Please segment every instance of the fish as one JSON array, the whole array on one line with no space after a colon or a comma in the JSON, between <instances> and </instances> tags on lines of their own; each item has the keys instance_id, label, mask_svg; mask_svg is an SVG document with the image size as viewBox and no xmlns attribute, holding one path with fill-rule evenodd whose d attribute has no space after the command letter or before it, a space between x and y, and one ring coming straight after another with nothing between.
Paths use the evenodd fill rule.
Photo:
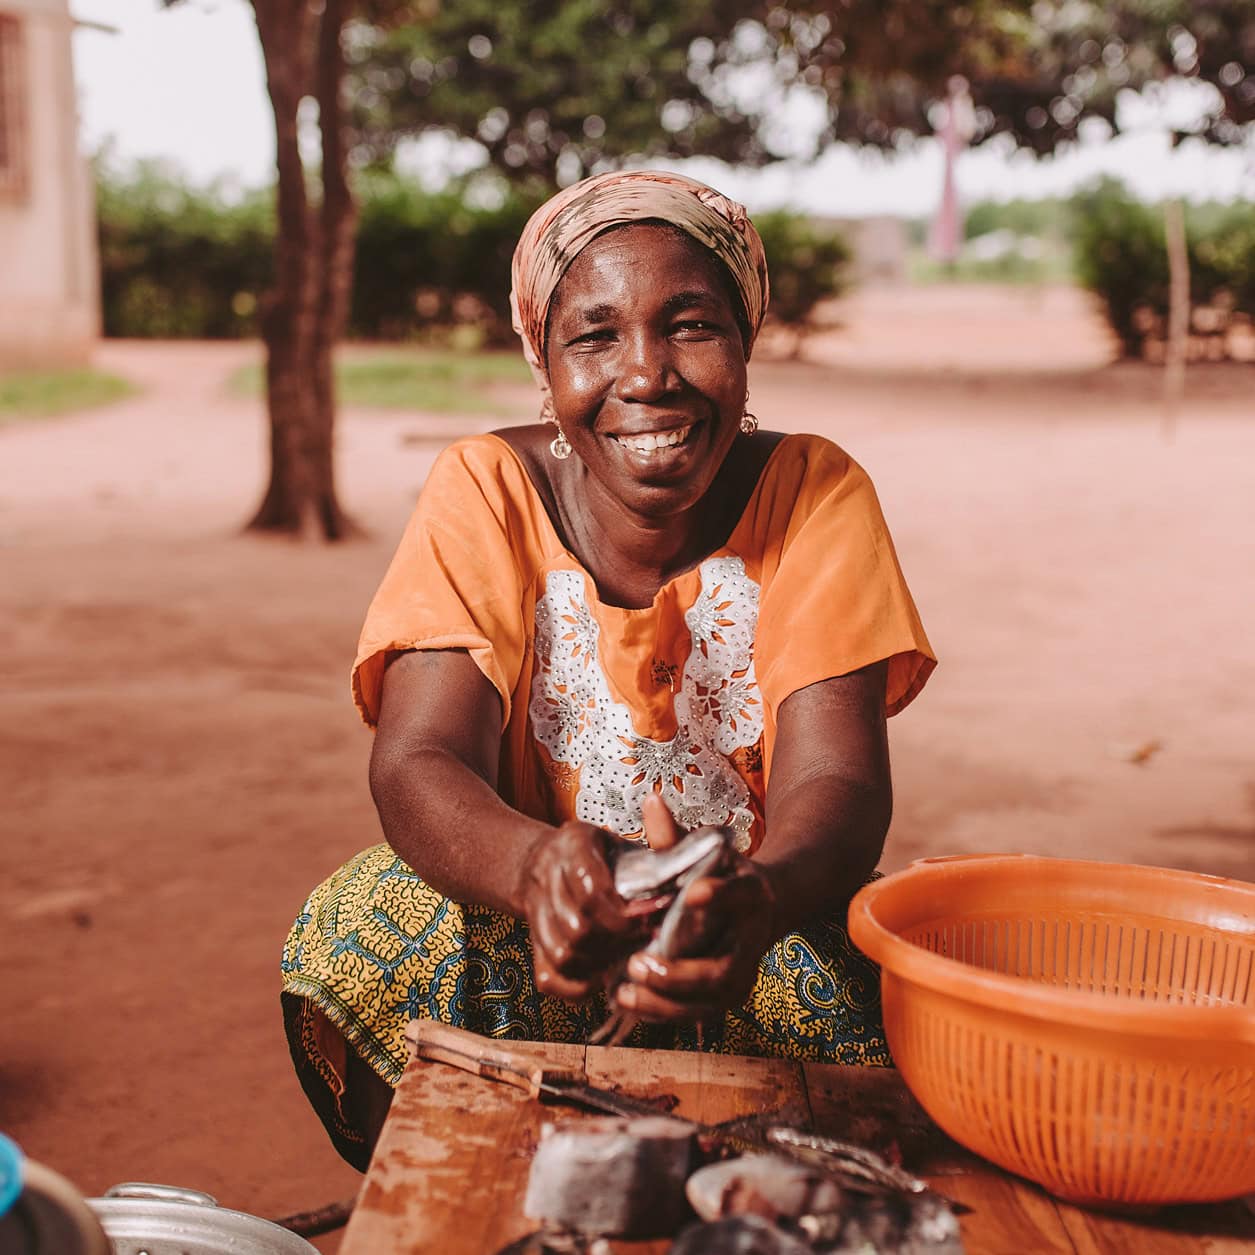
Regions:
<instances>
[{"instance_id":1,"label":"fish","mask_svg":"<svg viewBox=\"0 0 1255 1255\"><path fill-rule=\"evenodd\" d=\"M697 879L717 874L734 848L735 835L731 829L719 827L697 829L667 851L631 850L619 856L614 871L616 890L627 902L654 902L666 905L664 915L644 951L669 959L687 953L695 943L693 912L687 908L683 890ZM616 1011L588 1038L592 1044L620 1045L638 1023L637 1017L623 1011ZM610 995L623 978L624 969L621 965L608 979L608 991Z\"/></svg>"},{"instance_id":2,"label":"fish","mask_svg":"<svg viewBox=\"0 0 1255 1255\"><path fill-rule=\"evenodd\" d=\"M851 1203L844 1211L839 1228L841 1246L837 1250L892 1252L896 1255L962 1255L963 1250L958 1215L971 1210L932 1189L925 1181L892 1164L865 1147L786 1126L774 1126L763 1130L766 1143L799 1162L829 1173L851 1196ZM818 1238L830 1241L836 1235L826 1216L818 1215L798 1222Z\"/></svg>"},{"instance_id":3,"label":"fish","mask_svg":"<svg viewBox=\"0 0 1255 1255\"><path fill-rule=\"evenodd\" d=\"M670 849L659 851L646 847L634 847L619 854L612 871L616 893L628 902L662 895L670 885L672 893L679 878L714 851L724 849L729 838L727 829L710 827L694 830Z\"/></svg>"},{"instance_id":4,"label":"fish","mask_svg":"<svg viewBox=\"0 0 1255 1255\"><path fill-rule=\"evenodd\" d=\"M702 1219L710 1221L733 1215L753 1214L776 1222L783 1221L795 1223L805 1216L840 1215L847 1204L847 1195L826 1171L803 1164L779 1154L750 1154L706 1165L690 1175L685 1185L685 1193L694 1212Z\"/></svg>"},{"instance_id":5,"label":"fish","mask_svg":"<svg viewBox=\"0 0 1255 1255\"><path fill-rule=\"evenodd\" d=\"M808 1242L756 1215L739 1215L690 1226L681 1232L670 1248L670 1255L811 1255L813 1248Z\"/></svg>"},{"instance_id":6,"label":"fish","mask_svg":"<svg viewBox=\"0 0 1255 1255\"><path fill-rule=\"evenodd\" d=\"M775 1125L762 1130L765 1142L799 1162L822 1168L842 1179L846 1188L865 1193L897 1192L912 1195L928 1193L931 1189L926 1182L901 1168L894 1166L873 1151L856 1144L785 1126Z\"/></svg>"}]
</instances>

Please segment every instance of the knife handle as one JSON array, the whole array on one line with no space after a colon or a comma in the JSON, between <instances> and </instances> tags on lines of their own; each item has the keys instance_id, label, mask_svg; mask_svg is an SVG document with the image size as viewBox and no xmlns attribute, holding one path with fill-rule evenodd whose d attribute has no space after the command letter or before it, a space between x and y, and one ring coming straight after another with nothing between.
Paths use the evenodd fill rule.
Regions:
<instances>
[{"instance_id":1,"label":"knife handle","mask_svg":"<svg viewBox=\"0 0 1255 1255\"><path fill-rule=\"evenodd\" d=\"M586 1084L587 1079L583 1071L548 1068L522 1052L513 1050L508 1043L484 1037L469 1031L428 1019L419 1019L411 1022L404 1031L414 1058L444 1063L479 1076L509 1084L535 1097L540 1096L542 1085Z\"/></svg>"}]
</instances>

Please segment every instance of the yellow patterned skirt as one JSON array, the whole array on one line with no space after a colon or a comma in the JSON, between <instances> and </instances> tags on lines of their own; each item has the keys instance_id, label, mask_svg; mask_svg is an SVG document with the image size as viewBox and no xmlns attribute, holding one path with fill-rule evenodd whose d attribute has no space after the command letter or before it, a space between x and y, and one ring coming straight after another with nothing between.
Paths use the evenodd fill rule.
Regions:
<instances>
[{"instance_id":1,"label":"yellow patterned skirt","mask_svg":"<svg viewBox=\"0 0 1255 1255\"><path fill-rule=\"evenodd\" d=\"M413 1018L431 1018L491 1037L583 1043L608 1015L604 996L574 1005L537 992L533 977L527 923L487 908L454 903L427 885L383 843L358 854L314 890L297 918L285 944L282 963L282 995L289 1042L301 1081L337 1145L352 1134L337 1114L343 1087L343 1042L347 1044L386 1081L395 1085L407 1060L403 1031ZM757 981L745 1003L699 1033L694 1026L640 1026L626 1044L867 1065L891 1064L881 1022L878 968L849 943L842 921L818 920L776 942L761 959Z\"/></svg>"}]
</instances>

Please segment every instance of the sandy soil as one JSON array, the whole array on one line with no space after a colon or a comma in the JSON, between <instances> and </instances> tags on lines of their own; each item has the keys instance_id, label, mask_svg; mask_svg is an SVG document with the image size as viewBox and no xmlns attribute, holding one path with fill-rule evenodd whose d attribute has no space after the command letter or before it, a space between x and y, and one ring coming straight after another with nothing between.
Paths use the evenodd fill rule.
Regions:
<instances>
[{"instance_id":1,"label":"sandy soil","mask_svg":"<svg viewBox=\"0 0 1255 1255\"><path fill-rule=\"evenodd\" d=\"M287 924L311 885L378 832L365 781L369 741L348 700L346 675L361 615L435 453L451 436L495 425L488 420L356 412L343 417L340 466L344 499L372 538L330 549L241 536L239 529L263 486L265 435L259 404L223 394L224 376L258 353L253 345L105 344L98 364L136 380L143 392L107 410L0 430L0 679L6 944L0 952L0 1126L90 1194L128 1178L193 1185L243 1210L274 1216L351 1194L358 1178L328 1148L292 1077L277 1013L278 955ZM942 665L921 700L892 725L898 804L885 867L925 854L1008 849L1176 866L1255 879L1255 527L1255 378L1250 367L1197 370L1173 434L1164 432L1154 371L1108 364L1107 337L1083 298L1070 291L933 290L868 292L840 309L845 332L816 339L804 361L757 360L752 369L753 407L769 426L832 435L871 470ZM502 402L525 420L531 398L511 391Z\"/></svg>"}]
</instances>

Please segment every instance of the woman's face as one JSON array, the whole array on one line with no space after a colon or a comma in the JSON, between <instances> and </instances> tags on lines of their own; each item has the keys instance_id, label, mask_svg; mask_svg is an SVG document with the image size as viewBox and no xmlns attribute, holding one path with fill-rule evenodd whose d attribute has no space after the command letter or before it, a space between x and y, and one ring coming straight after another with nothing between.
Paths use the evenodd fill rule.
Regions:
<instances>
[{"instance_id":1,"label":"woman's face","mask_svg":"<svg viewBox=\"0 0 1255 1255\"><path fill-rule=\"evenodd\" d=\"M718 260L698 243L674 231L650 225L635 225L614 230L593 240L567 269L555 293L549 320L546 356L555 414L569 442L595 478L622 504L642 515L665 516L695 505L709 488L737 436L746 394L746 360L737 318Z\"/></svg>"}]
</instances>

